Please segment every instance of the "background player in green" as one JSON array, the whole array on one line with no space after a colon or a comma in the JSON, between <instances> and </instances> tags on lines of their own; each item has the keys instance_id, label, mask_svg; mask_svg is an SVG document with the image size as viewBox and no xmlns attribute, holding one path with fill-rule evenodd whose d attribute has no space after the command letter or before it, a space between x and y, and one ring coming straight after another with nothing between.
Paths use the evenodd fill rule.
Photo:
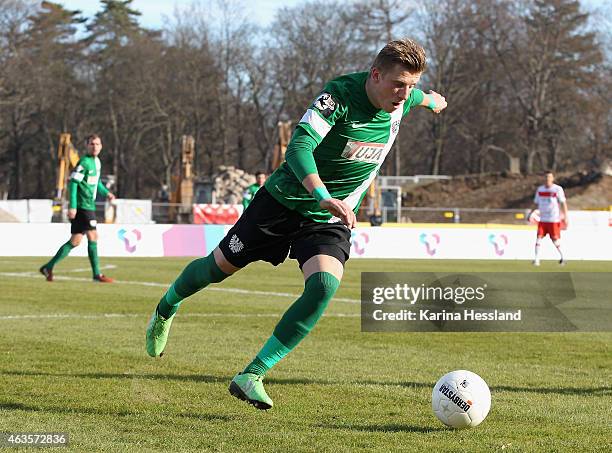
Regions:
<instances>
[{"instance_id":1,"label":"background player in green","mask_svg":"<svg viewBox=\"0 0 612 453\"><path fill-rule=\"evenodd\" d=\"M259 189L264 185L266 179L266 175L264 171L259 171L255 174L256 178L256 182L248 187L247 188L244 193L242 203L245 210L252 200Z\"/></svg>"},{"instance_id":2,"label":"background player in green","mask_svg":"<svg viewBox=\"0 0 612 453\"><path fill-rule=\"evenodd\" d=\"M350 250L351 229L356 225L356 213L368 187L378 172L397 135L402 118L415 106L427 107L437 114L447 106L444 97L432 91L427 94L415 88L427 63L423 48L410 39L389 42L379 53L368 72L344 75L329 82L301 119L295 130L286 152L286 160L268 179L238 221L209 256L191 262L163 296L153 314L146 331L146 347L148 355L160 357L166 345L171 324L182 300L212 283L220 282L251 262L261 259L278 266L288 256L297 259L304 276L304 292L285 312L270 337L247 367L230 382L230 393L260 409L269 409L274 404L265 391L262 380L267 371L292 350L313 328L338 288Z\"/></svg>"},{"instance_id":3,"label":"background player in green","mask_svg":"<svg viewBox=\"0 0 612 453\"><path fill-rule=\"evenodd\" d=\"M71 223L71 238L61 246L53 258L39 269L48 281L53 281L53 270L55 265L69 254L72 249L80 244L84 233L88 240L88 256L92 269L94 281L108 283L114 281L100 272L97 250L97 238L95 210L95 199L98 191L112 201L115 197L100 181L101 165L98 156L102 149L102 143L99 135L93 134L86 139L87 154L80 159L70 178L68 185L69 199L68 217Z\"/></svg>"}]
</instances>

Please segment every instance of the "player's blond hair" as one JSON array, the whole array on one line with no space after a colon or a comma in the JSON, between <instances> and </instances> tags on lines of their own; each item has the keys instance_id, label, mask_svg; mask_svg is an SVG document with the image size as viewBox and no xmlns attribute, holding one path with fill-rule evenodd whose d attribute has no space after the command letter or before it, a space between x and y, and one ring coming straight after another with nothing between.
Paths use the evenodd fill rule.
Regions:
<instances>
[{"instance_id":1,"label":"player's blond hair","mask_svg":"<svg viewBox=\"0 0 612 453\"><path fill-rule=\"evenodd\" d=\"M374 61L372 66L380 70L386 70L397 64L402 65L405 69L411 73L420 73L424 71L426 67L426 53L422 46L407 37L403 39L392 41L386 44L382 50L378 54Z\"/></svg>"}]
</instances>

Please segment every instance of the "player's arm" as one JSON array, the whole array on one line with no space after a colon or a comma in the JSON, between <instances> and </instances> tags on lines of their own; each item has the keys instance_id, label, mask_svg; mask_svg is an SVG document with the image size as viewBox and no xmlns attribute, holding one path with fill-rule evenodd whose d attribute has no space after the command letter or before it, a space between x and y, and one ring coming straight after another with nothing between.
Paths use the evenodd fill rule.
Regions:
<instances>
[{"instance_id":1,"label":"player's arm","mask_svg":"<svg viewBox=\"0 0 612 453\"><path fill-rule=\"evenodd\" d=\"M350 228L356 227L356 216L349 206L341 200L332 198L320 177L318 172L313 154L314 150L318 145L317 140L310 135L304 128L297 127L287 148L285 157L288 165L309 193L318 201L321 208L328 210L331 214L337 217L346 225Z\"/></svg>"},{"instance_id":2,"label":"player's arm","mask_svg":"<svg viewBox=\"0 0 612 453\"><path fill-rule=\"evenodd\" d=\"M436 92L432 90L429 90L428 93L424 93L420 90L413 88L413 95L418 99L419 90L422 94L422 100L417 105L428 108L437 114L439 113L447 107L447 103L445 97Z\"/></svg>"},{"instance_id":3,"label":"player's arm","mask_svg":"<svg viewBox=\"0 0 612 453\"><path fill-rule=\"evenodd\" d=\"M308 175L302 180L302 184L313 196L319 203L322 208L327 210L333 215L338 218L351 229L356 226L356 216L352 209L343 201L331 197L324 184L317 173L313 173Z\"/></svg>"},{"instance_id":4,"label":"player's arm","mask_svg":"<svg viewBox=\"0 0 612 453\"><path fill-rule=\"evenodd\" d=\"M68 214L68 219L74 219L76 215L77 205L77 198L78 184L84 180L88 171L80 160L72 173L71 173L68 184L69 205Z\"/></svg>"},{"instance_id":5,"label":"player's arm","mask_svg":"<svg viewBox=\"0 0 612 453\"><path fill-rule=\"evenodd\" d=\"M568 210L568 206L566 201L565 201L561 203L562 209L562 210L564 217L565 225L568 226L569 224Z\"/></svg>"},{"instance_id":6,"label":"player's arm","mask_svg":"<svg viewBox=\"0 0 612 453\"><path fill-rule=\"evenodd\" d=\"M569 224L568 207L566 198L563 189L560 189L560 193L559 195L561 207L563 215L563 218L565 222L566 228Z\"/></svg>"},{"instance_id":7,"label":"player's arm","mask_svg":"<svg viewBox=\"0 0 612 453\"><path fill-rule=\"evenodd\" d=\"M339 119L346 114L346 105L342 100L343 96L335 91L333 84L328 85L308 109L299 122L289 144L285 155L287 164L306 189L319 203L320 207L329 211L332 215L337 217L351 229L356 225L356 218L354 213L347 204L341 200L332 198L319 175L313 153L315 149L323 140Z\"/></svg>"},{"instance_id":8,"label":"player's arm","mask_svg":"<svg viewBox=\"0 0 612 453\"><path fill-rule=\"evenodd\" d=\"M102 182L101 179L98 179L97 191L103 196L107 198L111 201L115 199L115 195L106 188Z\"/></svg>"}]
</instances>

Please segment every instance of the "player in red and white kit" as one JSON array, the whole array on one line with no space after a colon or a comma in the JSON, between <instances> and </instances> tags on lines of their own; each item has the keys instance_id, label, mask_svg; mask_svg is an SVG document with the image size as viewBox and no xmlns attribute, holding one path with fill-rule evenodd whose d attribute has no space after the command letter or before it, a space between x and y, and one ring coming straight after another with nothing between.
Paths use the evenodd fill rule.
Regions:
<instances>
[{"instance_id":1,"label":"player in red and white kit","mask_svg":"<svg viewBox=\"0 0 612 453\"><path fill-rule=\"evenodd\" d=\"M538 187L534 198L534 202L539 210L539 218L536 243L535 246L535 257L533 264L539 267L539 251L542 238L548 234L559 253L560 258L559 264L564 265L565 263L561 249L560 240L561 223L562 218L567 228L568 220L568 209L565 195L562 187L554 183L554 174L550 171L545 174L545 184ZM560 205L563 211L563 216L561 216Z\"/></svg>"}]
</instances>

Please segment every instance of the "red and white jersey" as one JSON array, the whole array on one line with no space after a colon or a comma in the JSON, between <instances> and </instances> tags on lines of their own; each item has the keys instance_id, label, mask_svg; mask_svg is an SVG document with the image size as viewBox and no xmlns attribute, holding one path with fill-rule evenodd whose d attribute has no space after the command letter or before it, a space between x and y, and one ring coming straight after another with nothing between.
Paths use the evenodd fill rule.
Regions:
<instances>
[{"instance_id":1,"label":"red and white jersey","mask_svg":"<svg viewBox=\"0 0 612 453\"><path fill-rule=\"evenodd\" d=\"M543 185L539 186L534 197L534 201L538 206L540 214L540 222L561 222L560 213L560 204L565 202L566 198L563 190L561 186L554 184L550 187Z\"/></svg>"}]
</instances>

